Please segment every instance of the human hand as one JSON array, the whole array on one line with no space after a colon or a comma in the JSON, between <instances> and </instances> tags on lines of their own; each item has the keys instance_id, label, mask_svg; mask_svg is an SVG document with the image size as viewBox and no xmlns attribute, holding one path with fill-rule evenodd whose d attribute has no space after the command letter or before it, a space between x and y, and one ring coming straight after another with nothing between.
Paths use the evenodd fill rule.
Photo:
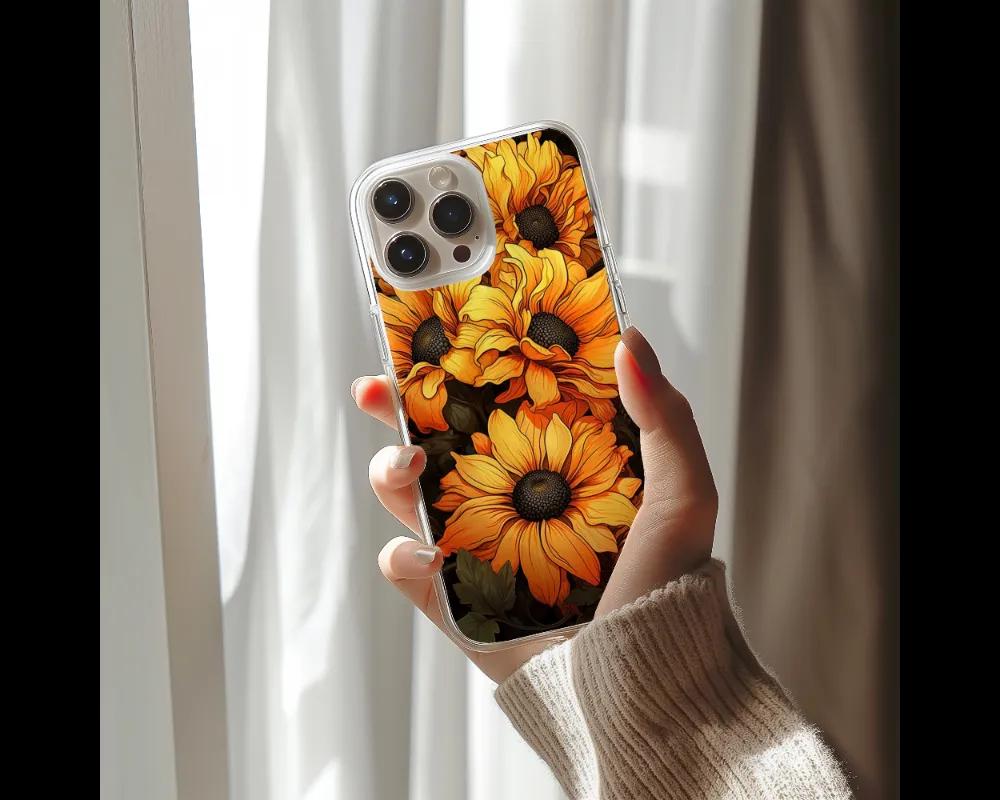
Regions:
<instances>
[{"instance_id":1,"label":"human hand","mask_svg":"<svg viewBox=\"0 0 1000 800\"><path fill-rule=\"evenodd\" d=\"M710 557L717 513L717 494L708 461L689 403L664 377L654 350L636 328L627 328L614 354L621 402L641 433L641 450L645 477L643 499L597 609L595 620L694 569ZM444 564L441 551L405 535L389 540L377 559L384 576L436 625L445 630L432 579ZM421 447L388 446L379 451L370 461L369 476L373 490L384 507L415 534L420 532L413 487L427 463ZM494 652L463 651L492 680L500 683L532 657L553 644L552 639L525 643ZM397 425L389 381L383 376L365 376L355 380L351 391L359 408L395 429Z\"/></svg>"}]
</instances>

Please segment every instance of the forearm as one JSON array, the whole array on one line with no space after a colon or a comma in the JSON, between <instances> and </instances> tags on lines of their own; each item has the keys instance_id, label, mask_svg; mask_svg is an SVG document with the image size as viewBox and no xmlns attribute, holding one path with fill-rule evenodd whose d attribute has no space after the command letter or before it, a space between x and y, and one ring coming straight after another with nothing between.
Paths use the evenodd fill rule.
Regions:
<instances>
[{"instance_id":1,"label":"forearm","mask_svg":"<svg viewBox=\"0 0 1000 800\"><path fill-rule=\"evenodd\" d=\"M715 561L586 627L574 640L550 649L529 662L497 689L497 700L521 734L550 766L571 798L790 798L845 798L851 795L837 761L750 651L732 613L725 587L724 567Z\"/></svg>"}]
</instances>

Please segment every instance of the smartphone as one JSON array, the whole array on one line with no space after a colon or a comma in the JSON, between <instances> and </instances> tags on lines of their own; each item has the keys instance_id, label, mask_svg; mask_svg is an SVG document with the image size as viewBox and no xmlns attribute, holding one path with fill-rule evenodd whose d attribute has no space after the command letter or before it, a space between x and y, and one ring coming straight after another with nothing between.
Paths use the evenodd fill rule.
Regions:
<instances>
[{"instance_id":1,"label":"smartphone","mask_svg":"<svg viewBox=\"0 0 1000 800\"><path fill-rule=\"evenodd\" d=\"M378 352L392 388L402 442L423 447L428 464L414 492L424 540L440 547L446 557L435 586L447 634L464 647L486 652L531 640L565 637L591 620L644 494L639 432L620 402L612 356L629 317L583 141L569 126L547 120L393 157L370 166L354 183L349 203Z\"/></svg>"}]
</instances>

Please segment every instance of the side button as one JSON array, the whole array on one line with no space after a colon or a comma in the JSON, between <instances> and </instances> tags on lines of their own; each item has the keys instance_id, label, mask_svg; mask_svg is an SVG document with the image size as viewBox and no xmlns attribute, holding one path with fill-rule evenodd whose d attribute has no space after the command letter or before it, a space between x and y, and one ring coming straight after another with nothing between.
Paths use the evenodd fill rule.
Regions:
<instances>
[{"instance_id":1,"label":"side button","mask_svg":"<svg viewBox=\"0 0 1000 800\"><path fill-rule=\"evenodd\" d=\"M387 366L391 365L390 355L388 351L387 346L383 338L380 322L373 314L370 318L371 320L379 355L383 363Z\"/></svg>"},{"instance_id":2,"label":"side button","mask_svg":"<svg viewBox=\"0 0 1000 800\"><path fill-rule=\"evenodd\" d=\"M610 283L614 296L615 301L618 308L623 315L627 317L628 313L624 292L618 280L613 278Z\"/></svg>"}]
</instances>

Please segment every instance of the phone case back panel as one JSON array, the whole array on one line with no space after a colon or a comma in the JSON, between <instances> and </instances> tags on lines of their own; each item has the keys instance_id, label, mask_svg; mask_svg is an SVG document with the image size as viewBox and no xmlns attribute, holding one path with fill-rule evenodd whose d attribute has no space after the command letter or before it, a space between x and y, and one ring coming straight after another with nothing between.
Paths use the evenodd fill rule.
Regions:
<instances>
[{"instance_id":1,"label":"phone case back panel","mask_svg":"<svg viewBox=\"0 0 1000 800\"><path fill-rule=\"evenodd\" d=\"M641 500L643 476L638 431L620 403L612 357L621 331L577 149L566 133L546 128L454 152L472 161L482 174L496 228L497 253L491 268L479 278L423 291L399 291L384 280L369 259L410 440L424 448L429 459L420 483L433 538L446 555L443 576L448 605L460 631L476 642L504 642L590 622Z\"/></svg>"}]
</instances>

